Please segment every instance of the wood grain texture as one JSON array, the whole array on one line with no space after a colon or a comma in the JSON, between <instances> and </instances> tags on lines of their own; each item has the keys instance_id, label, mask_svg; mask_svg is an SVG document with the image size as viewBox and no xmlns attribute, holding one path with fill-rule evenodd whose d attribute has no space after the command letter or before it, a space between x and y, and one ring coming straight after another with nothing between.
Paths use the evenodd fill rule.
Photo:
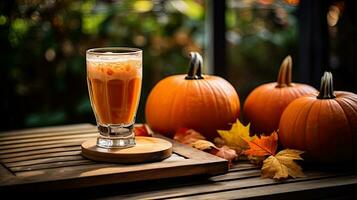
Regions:
<instances>
[{"instance_id":1,"label":"wood grain texture","mask_svg":"<svg viewBox=\"0 0 357 200\"><path fill-rule=\"evenodd\" d=\"M44 149L34 150L19 152L3 154L0 154L0 160L15 158L20 157L27 157L34 156L51 153L62 152L72 151L79 150L80 152L81 148L79 145L75 145L77 146L60 147L56 147L48 149Z\"/></svg>"},{"instance_id":2,"label":"wood grain texture","mask_svg":"<svg viewBox=\"0 0 357 200\"><path fill-rule=\"evenodd\" d=\"M32 128L21 130L17 130L4 132L0 132L0 137L2 138L14 135L18 136L21 135L26 135L36 133L57 133L65 131L77 130L92 129L96 127L91 124L87 123L82 123L84 124L63 125L57 126L44 127L36 128Z\"/></svg>"},{"instance_id":3,"label":"wood grain texture","mask_svg":"<svg viewBox=\"0 0 357 200\"><path fill-rule=\"evenodd\" d=\"M43 132L45 133L38 132L23 134L19 135L15 134L15 132L8 136L4 137L0 137L0 142L7 141L11 141L16 142L16 140L31 139L35 139L35 138L39 139L44 138L49 138L59 136L64 136L71 135L69 136L82 135L87 133L93 133L98 134L97 129L96 127L87 127L87 128L79 130L70 130L55 132Z\"/></svg>"},{"instance_id":4,"label":"wood grain texture","mask_svg":"<svg viewBox=\"0 0 357 200\"><path fill-rule=\"evenodd\" d=\"M219 192L201 194L193 195L195 196L190 195L189 198L191 198L199 200L203 200L230 199L246 199L251 198L258 199L311 199L312 197L315 199L333 199L330 197L335 195L335 193L340 193L339 195L344 196L343 192L345 188L353 188L357 187L357 174L352 176L334 177L324 179L320 179L301 182L302 181L295 182L291 182L283 184L276 185L268 185L261 187L245 188L238 190L233 190L225 191L223 190ZM187 196L180 196L182 197L169 198L179 200L188 198ZM349 199L353 199L353 196L349 196L348 200Z\"/></svg>"},{"instance_id":5,"label":"wood grain texture","mask_svg":"<svg viewBox=\"0 0 357 200\"><path fill-rule=\"evenodd\" d=\"M355 190L357 186L357 170L314 171L305 171L306 177L288 180L281 182L261 178L261 172L259 168L245 161L241 161L233 165L229 172L224 174L227 170L227 161L217 157L164 138L173 144L173 152L172 156L160 162L127 165L110 163L96 162L83 158L80 154L80 145L88 136L92 137L93 126L80 125L78 126L60 127L59 132L54 128L48 127L44 130L38 129L20 131L18 136L16 131L5 133L6 137L1 137L1 141L7 147L0 150L0 192L8 192L12 194L26 194L17 191L27 192L48 192L59 197L69 191L69 195L77 194L85 198L130 199L278 199L329 198L349 195L350 199L356 199ZM19 146L16 140L24 142L25 146ZM160 134L154 136L163 138Z\"/></svg>"},{"instance_id":6,"label":"wood grain texture","mask_svg":"<svg viewBox=\"0 0 357 200\"><path fill-rule=\"evenodd\" d=\"M5 156L6 158L6 155L14 153L20 153L31 152L39 150L50 151L54 149L55 148L61 148L72 147L76 147L80 148L80 146L83 142L83 140L80 140L80 141L64 143L60 143L45 145L35 146L31 146L19 148L8 149L4 150L0 150L0 156Z\"/></svg>"},{"instance_id":7,"label":"wood grain texture","mask_svg":"<svg viewBox=\"0 0 357 200\"><path fill-rule=\"evenodd\" d=\"M199 151L187 146L181 145L174 141L164 138L168 144L173 144L172 151L175 153L170 157L159 162L155 162L140 164L133 164L129 165L97 162L87 159L80 154L80 146L84 141L97 136L97 132L94 126L86 124L81 125L76 125L56 127L47 127L43 129L36 129L16 131L5 133L0 137L0 160L4 168L0 170L1 176L8 177L3 179L0 184L0 190L10 191L19 190L30 191L34 188L43 191L78 188L110 184L125 183L130 183L138 181L143 181L202 174L213 175L227 173L227 161L212 155Z\"/></svg>"},{"instance_id":8,"label":"wood grain texture","mask_svg":"<svg viewBox=\"0 0 357 200\"><path fill-rule=\"evenodd\" d=\"M172 155L172 144L169 142L163 139L151 137L136 137L136 145L132 147L128 148L120 149L119 148L113 149L108 149L97 147L96 144L97 143L96 138L85 141L81 146L82 148L82 155L92 160L99 161L107 162L124 163L140 163L147 162L160 161L169 157Z\"/></svg>"},{"instance_id":9,"label":"wood grain texture","mask_svg":"<svg viewBox=\"0 0 357 200\"><path fill-rule=\"evenodd\" d=\"M190 185L179 187L162 190L154 191L150 191L139 193L124 195L116 196L116 198L129 199L161 199L184 198L194 198L200 195L213 194L221 192L230 191L234 191L239 192L238 196L236 198L240 196L240 190L251 188L259 188L263 190L265 187L272 186L279 188L284 184L299 182L304 182L302 183L313 181L321 182L328 181L324 179L339 177L355 177L354 180L357 184L357 177L350 173L328 174L330 173L308 173L307 177L295 179L290 179L283 182L277 182L273 180L269 179L265 179L261 178L259 172L254 173L247 176L246 172L234 172L238 174L229 173L222 178L205 182L195 185ZM226 199L225 196L220 196L221 198Z\"/></svg>"}]
</instances>

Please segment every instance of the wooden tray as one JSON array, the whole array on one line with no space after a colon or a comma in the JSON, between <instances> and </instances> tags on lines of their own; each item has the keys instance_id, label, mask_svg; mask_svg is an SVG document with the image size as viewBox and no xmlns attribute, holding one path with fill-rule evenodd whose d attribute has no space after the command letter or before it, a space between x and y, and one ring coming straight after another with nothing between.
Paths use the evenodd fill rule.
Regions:
<instances>
[{"instance_id":1,"label":"wooden tray","mask_svg":"<svg viewBox=\"0 0 357 200\"><path fill-rule=\"evenodd\" d=\"M155 137L161 137L173 143L173 156L160 162L126 165L91 161L85 158L81 154L81 143L87 139L96 137L98 133L96 127L90 124L79 124L77 125L72 125L31 129L0 133L0 191L22 190L31 191L44 191L79 188L92 186L150 180L203 174L208 175L214 175L227 173L228 169L227 161L223 159L181 144L156 134Z\"/></svg>"}]
</instances>

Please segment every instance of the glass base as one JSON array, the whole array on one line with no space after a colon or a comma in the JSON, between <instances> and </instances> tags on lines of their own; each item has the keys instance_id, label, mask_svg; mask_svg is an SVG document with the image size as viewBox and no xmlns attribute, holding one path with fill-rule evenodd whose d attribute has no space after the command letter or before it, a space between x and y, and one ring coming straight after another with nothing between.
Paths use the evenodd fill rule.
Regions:
<instances>
[{"instance_id":1,"label":"glass base","mask_svg":"<svg viewBox=\"0 0 357 200\"><path fill-rule=\"evenodd\" d=\"M97 139L97 144L95 144L99 147L106 148L126 148L130 147L135 146L135 135L133 131L134 123L133 124L127 125L106 125L98 124L98 129L100 134L98 138Z\"/></svg>"}]
</instances>

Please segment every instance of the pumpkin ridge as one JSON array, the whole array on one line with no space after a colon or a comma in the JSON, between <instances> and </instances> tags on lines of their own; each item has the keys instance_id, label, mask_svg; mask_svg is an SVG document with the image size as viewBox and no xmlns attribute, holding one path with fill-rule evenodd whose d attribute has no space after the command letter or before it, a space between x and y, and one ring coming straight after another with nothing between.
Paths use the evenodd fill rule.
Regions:
<instances>
[{"instance_id":1,"label":"pumpkin ridge","mask_svg":"<svg viewBox=\"0 0 357 200\"><path fill-rule=\"evenodd\" d=\"M329 108L332 113L333 116L340 116L338 112L339 112L336 108L335 106L336 104L340 106L338 102L335 101L335 99L331 99L327 102L329 103ZM339 139L337 134L336 133L337 138L334 140L335 144L335 149L338 149L339 147L338 142L337 142ZM343 156L344 155L339 156L337 152L335 150L333 157L334 158L338 159L339 158Z\"/></svg>"},{"instance_id":2,"label":"pumpkin ridge","mask_svg":"<svg viewBox=\"0 0 357 200\"><path fill-rule=\"evenodd\" d=\"M223 95L226 100L228 96L228 95L222 88L221 81L223 80L217 79L217 83L218 91ZM225 108L229 108L230 109L225 111L232 113L233 113L232 110L232 108L230 107L228 102L227 101L223 101L225 102Z\"/></svg>"},{"instance_id":3,"label":"pumpkin ridge","mask_svg":"<svg viewBox=\"0 0 357 200\"><path fill-rule=\"evenodd\" d=\"M348 117L347 113L344 108L344 106L342 106L340 100L339 102L337 98L336 97L335 101L342 111L343 112L343 116L348 126L347 125L348 131L346 132L350 133L349 136L351 138L353 138L352 129L351 131L352 126L349 118ZM353 151L353 146L349 149L352 149ZM350 145L353 145L351 142Z\"/></svg>"},{"instance_id":4,"label":"pumpkin ridge","mask_svg":"<svg viewBox=\"0 0 357 200\"><path fill-rule=\"evenodd\" d=\"M339 101L339 100L345 103L347 107L348 106L353 111L355 116L357 116L357 108L356 110L354 106L353 108L353 104L352 106L349 101L346 100L346 98L338 98L335 100ZM352 148L355 144L356 146L357 144L354 142L357 141L357 136L354 136L352 133L352 141L353 139L352 144L353 145ZM349 118L348 117L348 122L350 126L350 131L351 129L352 126L353 128L351 121L349 121L353 119ZM357 152L356 152L357 150L352 151L354 152L354 154L355 156ZM352 100L350 99L348 98L348 100ZM345 113L346 115L346 112Z\"/></svg>"},{"instance_id":5,"label":"pumpkin ridge","mask_svg":"<svg viewBox=\"0 0 357 200\"><path fill-rule=\"evenodd\" d=\"M176 107L174 106L172 106L170 110L169 108L169 115L168 113L169 119L169 123L168 123L170 127L173 127L172 123L173 125L174 123L172 122L174 118L173 119L173 115L178 114L175 111ZM172 101L172 105L176 105L176 102L178 98L181 94L181 90L179 89L179 85L177 84L178 85L174 85L176 86L176 90L174 91L179 91L174 93L175 94ZM186 83L185 86L187 90L187 83ZM175 131L174 129L173 131Z\"/></svg>"},{"instance_id":6,"label":"pumpkin ridge","mask_svg":"<svg viewBox=\"0 0 357 200\"><path fill-rule=\"evenodd\" d=\"M203 79L203 81L208 87L211 94L210 95L210 96L214 96L215 101L214 102L214 108L216 112L214 113L222 113L220 112L219 112L217 104L217 100L218 100L216 93L215 94L214 90L210 84L210 82L209 82L205 79ZM218 116L219 118L221 117L219 116Z\"/></svg>"},{"instance_id":7,"label":"pumpkin ridge","mask_svg":"<svg viewBox=\"0 0 357 200\"><path fill-rule=\"evenodd\" d=\"M271 90L268 95L266 93L265 96L265 100L267 105L271 105L271 103L270 103L273 98L274 101L274 96L275 96L274 92L276 91L272 90ZM270 113L266 111L269 109L269 106L263 106L265 107L261 108L261 113L263 114ZM258 123L259 124L258 129L262 130L260 129L262 129L261 125L262 123L265 127L267 125L263 123L265 123L263 119L263 121ZM271 133L269 130L268 132L270 132L270 133L266 133L266 134L270 134ZM253 126L256 127L256 125Z\"/></svg>"},{"instance_id":8,"label":"pumpkin ridge","mask_svg":"<svg viewBox=\"0 0 357 200\"><path fill-rule=\"evenodd\" d=\"M307 135L308 124L306 122L304 129L304 133L302 134L304 137L303 142L304 140L304 145L303 143L304 149L311 149L305 145L308 144L306 135ZM306 120L307 122L307 120L309 117L312 109L314 105L315 103L316 105L316 101L315 101L311 103L310 107L306 116L305 122Z\"/></svg>"},{"instance_id":9,"label":"pumpkin ridge","mask_svg":"<svg viewBox=\"0 0 357 200\"><path fill-rule=\"evenodd\" d=\"M316 134L314 134L314 142L315 140L317 144L315 144L313 145L318 147L318 152L322 152L323 150L320 144L320 139L319 141L320 135L320 125L319 127L320 116L322 103L320 100L318 103L319 108L316 110L318 110L317 117L316 122L317 120L316 127Z\"/></svg>"},{"instance_id":10,"label":"pumpkin ridge","mask_svg":"<svg viewBox=\"0 0 357 200\"><path fill-rule=\"evenodd\" d=\"M291 127L292 127L292 130L296 131L297 129L296 128L296 124L298 120L294 120L294 122ZM300 116L303 110L304 109L300 109L297 113L296 117L294 118L299 119ZM289 140L295 140L295 138L291 138L291 136L287 138L289 138ZM293 144L294 142L289 141L290 144Z\"/></svg>"},{"instance_id":11,"label":"pumpkin ridge","mask_svg":"<svg viewBox=\"0 0 357 200\"><path fill-rule=\"evenodd\" d=\"M347 93L341 94L338 93L340 92L337 92L337 95L342 95L340 96L336 96L340 98L338 99L347 99L351 101L352 102L357 105L357 98L350 98L352 97L345 94ZM353 94L355 93L350 93L350 95ZM355 110L357 111L357 107Z\"/></svg>"},{"instance_id":12,"label":"pumpkin ridge","mask_svg":"<svg viewBox=\"0 0 357 200\"><path fill-rule=\"evenodd\" d=\"M343 101L351 107L354 111L355 112L357 113L357 108L354 107L351 103L352 102L349 102L352 101L353 102L357 105L357 102L354 102L354 100L354 99L347 98L343 97L345 98L338 98L338 100L342 100ZM348 102L346 99L351 100L350 101L349 100Z\"/></svg>"}]
</instances>

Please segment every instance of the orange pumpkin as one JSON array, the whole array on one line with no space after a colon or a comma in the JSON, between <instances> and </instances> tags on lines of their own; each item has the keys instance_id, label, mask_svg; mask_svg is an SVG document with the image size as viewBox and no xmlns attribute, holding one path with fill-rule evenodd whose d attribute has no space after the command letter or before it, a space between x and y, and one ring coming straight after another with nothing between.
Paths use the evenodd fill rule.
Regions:
<instances>
[{"instance_id":1,"label":"orange pumpkin","mask_svg":"<svg viewBox=\"0 0 357 200\"><path fill-rule=\"evenodd\" d=\"M332 73L326 71L321 81L321 88L318 96L314 95L299 98L293 101L285 110L282 115L279 127L279 140L284 148L291 148L305 151L313 161L324 163L332 163L340 161L344 161L357 160L357 95L353 93L341 91L333 91Z\"/></svg>"},{"instance_id":2,"label":"orange pumpkin","mask_svg":"<svg viewBox=\"0 0 357 200\"><path fill-rule=\"evenodd\" d=\"M239 114L240 106L239 98L237 92L231 84L221 77L210 75L201 75L202 57L196 52L190 54L191 58L190 63L190 69L187 75L178 75L170 76L157 83L150 93L147 100L145 113L147 122L152 130L163 134L172 137L176 129L183 127L193 129L199 132L209 139L211 139L217 136L216 129L229 129L229 124L235 122Z\"/></svg>"},{"instance_id":3,"label":"orange pumpkin","mask_svg":"<svg viewBox=\"0 0 357 200\"><path fill-rule=\"evenodd\" d=\"M292 73L292 58L288 55L283 61L281 65L278 77L277 82L270 83L264 84L254 89L248 96L245 102L243 109L244 122L250 122L251 126L250 133L257 134L263 134L261 133L269 134L278 129L280 117L282 113L288 104L295 99L304 95L317 92L317 90L309 85L296 83L292 83L291 79Z\"/></svg>"}]
</instances>

